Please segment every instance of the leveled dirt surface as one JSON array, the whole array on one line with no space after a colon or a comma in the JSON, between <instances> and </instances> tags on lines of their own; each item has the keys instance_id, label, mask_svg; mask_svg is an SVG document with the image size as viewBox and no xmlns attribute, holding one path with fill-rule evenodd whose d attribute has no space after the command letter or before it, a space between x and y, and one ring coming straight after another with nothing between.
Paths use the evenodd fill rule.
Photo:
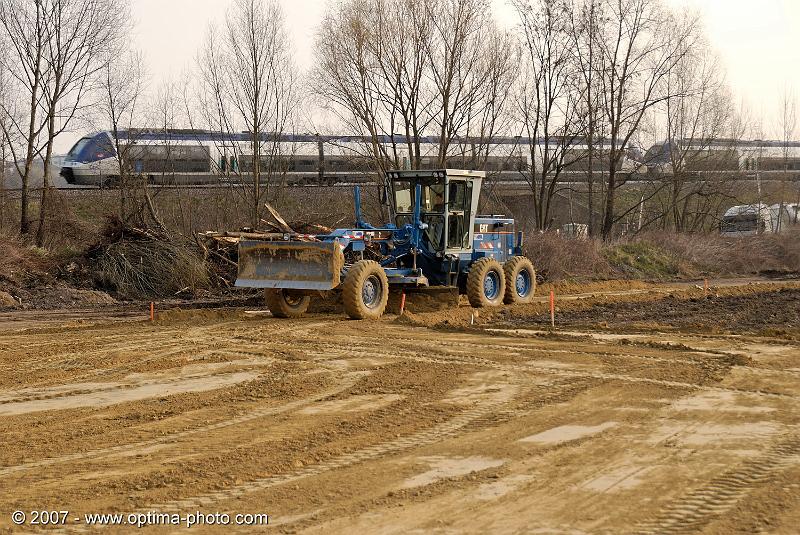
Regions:
<instances>
[{"instance_id":1,"label":"leveled dirt surface","mask_svg":"<svg viewBox=\"0 0 800 535\"><path fill-rule=\"evenodd\" d=\"M684 330L689 329L734 332L751 332L768 329L800 330L800 288L790 287L762 293L744 293L740 295L700 295L686 299L671 294L656 300L609 303L599 303L581 310L568 310L558 314L559 325L623 325L628 328L633 324L656 324ZM511 316L509 324L550 324L549 314L523 315Z\"/></svg>"},{"instance_id":2,"label":"leveled dirt surface","mask_svg":"<svg viewBox=\"0 0 800 535\"><path fill-rule=\"evenodd\" d=\"M153 325L130 315L108 319L100 311L0 318L0 532L31 531L12 526L11 511L63 510L71 511L60 532L91 532L82 517L88 513L269 513L271 526L194 526L192 532L365 533L796 533L800 510L800 342L766 332L793 329L791 314L764 319L745 334L726 334L738 298L758 310L770 310L777 303L796 312L800 305L796 287L775 287L730 287L712 299L696 300L698 289L666 287L614 289L612 294L562 301L559 318L577 315L555 333L545 332L535 319L543 304L475 314L470 308L367 322L320 314L299 320L274 320L266 312L229 309L164 312ZM680 327L662 312L670 301L681 301L688 319ZM151 527L145 531L185 533L185 526ZM586 311L608 305L609 319L598 319ZM106 527L108 533L131 533L130 526ZM635 321L631 330L614 319ZM606 321L601 328L579 326Z\"/></svg>"}]
</instances>

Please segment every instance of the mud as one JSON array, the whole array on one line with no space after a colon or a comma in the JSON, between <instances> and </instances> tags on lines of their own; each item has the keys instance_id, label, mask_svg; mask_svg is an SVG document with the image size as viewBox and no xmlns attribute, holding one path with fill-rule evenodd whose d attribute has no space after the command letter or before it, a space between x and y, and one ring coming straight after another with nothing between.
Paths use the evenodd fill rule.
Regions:
<instances>
[{"instance_id":1,"label":"mud","mask_svg":"<svg viewBox=\"0 0 800 535\"><path fill-rule=\"evenodd\" d=\"M800 343L795 338L798 289L780 285L715 285L711 300L693 285L574 287L560 299L557 330L549 329L546 302L482 312L463 306L441 312L411 311L376 322L348 321L340 314L312 314L300 320L276 320L263 309L158 310L157 322L148 321L145 311L115 315L104 309L36 315L25 311L0 315L0 533L36 531L10 523L12 510L69 509L71 520L56 531L75 534L94 530L72 519L91 512L268 513L276 533L795 533L800 512ZM249 533L262 530L244 526L194 526L197 533ZM144 532L176 532L185 528L151 527ZM108 527L106 533L130 533L130 527ZM741 307L761 315L749 319Z\"/></svg>"},{"instance_id":2,"label":"mud","mask_svg":"<svg viewBox=\"0 0 800 535\"><path fill-rule=\"evenodd\" d=\"M674 295L669 295L657 300L601 304L596 304L585 310L565 311L558 314L558 325L583 325L606 326L623 324L627 326L653 324L681 329L690 329L699 331L736 332L755 332L766 329L794 331L800 329L800 288L784 288L775 291L754 293L741 295L701 296L684 299ZM508 321L513 324L548 324L551 318L535 315L531 316L516 316Z\"/></svg>"}]
</instances>

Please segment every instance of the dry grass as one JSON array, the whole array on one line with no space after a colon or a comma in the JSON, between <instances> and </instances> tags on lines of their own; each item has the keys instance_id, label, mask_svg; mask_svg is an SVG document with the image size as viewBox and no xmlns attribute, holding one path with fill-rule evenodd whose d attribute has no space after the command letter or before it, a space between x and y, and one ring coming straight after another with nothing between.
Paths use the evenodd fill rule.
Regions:
<instances>
[{"instance_id":1,"label":"dry grass","mask_svg":"<svg viewBox=\"0 0 800 535\"><path fill-rule=\"evenodd\" d=\"M623 278L630 279L656 279L746 275L767 271L800 272L800 229L792 233L738 238L725 238L716 234L690 234L652 233L619 239L612 243L590 240L568 239L554 233L528 233L524 249L542 276L551 281ZM206 190L154 190L155 204L173 239L170 243L124 243L127 239L104 240L107 250L101 269L112 275L99 278L104 286L126 297L167 297L187 287L192 290L208 286L208 273L191 242L196 232L207 230L233 230L250 225L248 213L235 189ZM0 277L37 270L49 272L55 264L68 264L99 238L99 229L105 217L119 210L119 191L97 191L64 194L55 191L49 205L46 231L48 252L29 248L17 240L0 236ZM352 190L344 188L287 188L274 205L292 225L306 222L338 227L351 225L353 217ZM376 224L385 222L379 208L380 193L377 187L370 186L362 189L363 209L367 220ZM508 213L507 207L490 201L484 210ZM13 210L6 213L6 230L16 229ZM101 260L100 255L92 258L92 271Z\"/></svg>"},{"instance_id":2,"label":"dry grass","mask_svg":"<svg viewBox=\"0 0 800 535\"><path fill-rule=\"evenodd\" d=\"M731 238L713 234L684 234L666 233L652 234L641 238L658 245L659 248L681 262L683 271L690 275L699 274L731 275L744 274L753 274L768 271L800 271L800 230L794 229L789 232L777 235L768 235Z\"/></svg>"},{"instance_id":3,"label":"dry grass","mask_svg":"<svg viewBox=\"0 0 800 535\"><path fill-rule=\"evenodd\" d=\"M611 265L602 253L602 243L598 240L590 239L582 240L565 238L558 234L549 232L547 233L532 233L527 235L523 248L525 253L533 262L538 274L548 280L558 280L578 278L606 278L612 276L613 272Z\"/></svg>"},{"instance_id":4,"label":"dry grass","mask_svg":"<svg viewBox=\"0 0 800 535\"><path fill-rule=\"evenodd\" d=\"M10 281L17 281L48 269L50 263L47 257L46 251L28 246L18 238L0 234L0 279L4 279Z\"/></svg>"},{"instance_id":5,"label":"dry grass","mask_svg":"<svg viewBox=\"0 0 800 535\"><path fill-rule=\"evenodd\" d=\"M530 234L525 244L525 254L533 260L539 272L548 280L621 278L634 279L659 279L692 278L705 275L718 276L750 275L768 272L800 272L800 230L782 234L734 238L724 237L717 234L693 234L653 233L620 239L611 243L603 243L597 239L578 240L566 238L555 233Z\"/></svg>"},{"instance_id":6,"label":"dry grass","mask_svg":"<svg viewBox=\"0 0 800 535\"><path fill-rule=\"evenodd\" d=\"M184 245L162 241L124 240L106 246L99 250L95 265L98 273L101 285L122 297L135 299L171 297L183 293L189 293L209 287L209 275L208 270L202 259L191 248Z\"/></svg>"},{"instance_id":7,"label":"dry grass","mask_svg":"<svg viewBox=\"0 0 800 535\"><path fill-rule=\"evenodd\" d=\"M86 256L97 281L102 288L116 293L120 297L132 299L166 298L181 294L191 294L210 285L209 270L195 244L167 236L160 232L129 225L113 216L108 218L101 234L101 242L89 249Z\"/></svg>"}]
</instances>

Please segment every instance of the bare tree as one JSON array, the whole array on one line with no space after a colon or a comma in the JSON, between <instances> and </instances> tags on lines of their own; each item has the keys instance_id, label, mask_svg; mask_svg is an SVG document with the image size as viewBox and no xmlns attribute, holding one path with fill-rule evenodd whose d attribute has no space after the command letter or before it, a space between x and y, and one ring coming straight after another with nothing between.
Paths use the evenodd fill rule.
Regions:
<instances>
[{"instance_id":1,"label":"bare tree","mask_svg":"<svg viewBox=\"0 0 800 535\"><path fill-rule=\"evenodd\" d=\"M278 165L282 151L281 137L291 125L298 101L297 76L291 53L290 41L285 29L282 11L276 0L234 0L221 29L210 28L203 48L198 57L203 96L201 100L211 106L207 111L209 122L224 132L236 132L243 129L250 135L249 155L239 154L236 159L244 177L249 175L249 186L240 192L249 207L251 224L255 227L260 223L261 205L270 192L270 186L278 183L285 170Z\"/></svg>"},{"instance_id":2,"label":"bare tree","mask_svg":"<svg viewBox=\"0 0 800 535\"><path fill-rule=\"evenodd\" d=\"M427 12L432 30L431 39L424 41L429 61L433 92L436 97L432 122L438 135L438 167L446 167L451 147L457 137L469 137L473 152L488 152L492 138L496 135L513 80L515 52L510 36L501 32L491 18L486 16L491 4L485 0L442 0L426 2ZM477 161L486 160L475 154Z\"/></svg>"},{"instance_id":3,"label":"bare tree","mask_svg":"<svg viewBox=\"0 0 800 535\"><path fill-rule=\"evenodd\" d=\"M588 222L588 234L593 237L596 233L594 200L595 170L595 142L598 136L602 137L600 96L601 89L598 85L599 74L602 69L602 55L598 53L598 40L601 10L599 0L571 0L571 20L570 29L572 36L572 48L582 84L583 103L580 107L585 118L586 137L587 200Z\"/></svg>"},{"instance_id":4,"label":"bare tree","mask_svg":"<svg viewBox=\"0 0 800 535\"><path fill-rule=\"evenodd\" d=\"M514 63L517 53L511 36L499 31L490 17L485 16L490 6L483 0L402 0L396 3L385 0L347 0L329 10L317 34L317 63L314 73L314 89L332 111L350 131L364 135L368 141L366 150L377 170L401 166L406 156L412 169L428 165L445 166L455 157L478 169L485 165L492 139L507 126L508 97L515 76ZM435 138L435 154L422 154L421 137L431 135Z\"/></svg>"},{"instance_id":5,"label":"bare tree","mask_svg":"<svg viewBox=\"0 0 800 535\"><path fill-rule=\"evenodd\" d=\"M101 86L102 96L100 103L104 122L110 127L112 135L119 173L118 179L119 197L118 215L124 222L131 214L132 197L136 188L137 176L131 166L132 154L135 145L137 120L144 111L143 96L143 84L146 78L146 70L141 52L130 51L126 54L112 58L104 64L101 75Z\"/></svg>"},{"instance_id":6,"label":"bare tree","mask_svg":"<svg viewBox=\"0 0 800 535\"><path fill-rule=\"evenodd\" d=\"M429 61L425 44L431 37L430 22L422 2L415 0L402 0L396 3L383 0L353 0L340 3L327 13L317 33L316 67L314 74L314 89L347 130L365 135L369 140L366 151L377 171L401 166L405 150L411 167L416 169L423 166L420 139L432 120L431 109L433 98L425 84ZM392 140L388 145L378 142L382 135ZM398 139L396 131L402 131L404 138Z\"/></svg>"},{"instance_id":7,"label":"bare tree","mask_svg":"<svg viewBox=\"0 0 800 535\"><path fill-rule=\"evenodd\" d=\"M663 115L669 159L669 172L665 174L668 201L663 221L665 227L669 226L680 232L701 228L712 214L717 196L726 190L727 175L738 162L735 140L725 141L726 135L730 135L732 113L731 100L718 58L703 42L698 41L674 66L665 81L666 98L658 108Z\"/></svg>"},{"instance_id":8,"label":"bare tree","mask_svg":"<svg viewBox=\"0 0 800 535\"><path fill-rule=\"evenodd\" d=\"M782 230L787 192L787 188L791 173L789 167L791 148L791 144L795 137L797 125L797 100L793 88L787 86L783 91L780 102L780 114L778 122L781 137L782 147L783 170L781 181L779 207L779 215L777 223L777 231ZM794 219L791 223L796 224L797 212L795 211ZM800 198L800 191L797 196Z\"/></svg>"},{"instance_id":9,"label":"bare tree","mask_svg":"<svg viewBox=\"0 0 800 535\"><path fill-rule=\"evenodd\" d=\"M158 145L159 155L164 159L159 170L161 184L170 183L174 186L182 185L178 180L178 175L180 152L182 148L180 143L174 139L173 134L179 127L184 109L182 100L178 85L175 81L167 79L161 83L151 103L150 109L153 118L147 122L157 128L163 140L163 145ZM184 188L176 189L178 218L181 222L180 228L192 228L190 223L191 211L187 209L188 197L191 193ZM143 187L147 206L151 217L162 230L166 232L166 228L155 208L147 181L143 181Z\"/></svg>"},{"instance_id":10,"label":"bare tree","mask_svg":"<svg viewBox=\"0 0 800 535\"><path fill-rule=\"evenodd\" d=\"M669 96L665 83L668 76L691 48L697 37L696 19L689 16L677 17L664 9L658 0L604 0L602 6L602 22L598 37L598 49L602 57L602 68L599 72L598 81L602 89L602 110L609 129L609 163L606 187L602 234L605 239L610 238L615 222L626 215L615 214L615 203L618 189L625 181L620 172L622 163L626 156L629 144L638 132L647 113Z\"/></svg>"},{"instance_id":11,"label":"bare tree","mask_svg":"<svg viewBox=\"0 0 800 535\"><path fill-rule=\"evenodd\" d=\"M527 138L531 164L525 176L530 183L533 200L533 215L536 228L546 230L551 224L551 206L564 170L575 164L586 156L586 151L576 148L577 143L583 144L583 129L578 114L583 97L577 65L574 60L570 10L569 4L561 0L536 0L532 3L521 0L515 0L514 5L521 19L525 53L517 106Z\"/></svg>"},{"instance_id":12,"label":"bare tree","mask_svg":"<svg viewBox=\"0 0 800 535\"><path fill-rule=\"evenodd\" d=\"M46 119L41 118L44 99L43 84L49 74L44 56L47 37L46 11L41 0L31 2L24 0L0 0L0 25L2 32L2 50L7 51L0 56L0 66L7 75L7 80L15 97L0 103L3 120L0 124L4 130L5 139L17 141L8 146L22 184L20 218L20 234L28 234L30 226L29 217L29 189L34 160L41 149L40 135L47 125Z\"/></svg>"},{"instance_id":13,"label":"bare tree","mask_svg":"<svg viewBox=\"0 0 800 535\"><path fill-rule=\"evenodd\" d=\"M0 144L0 228L1 230L5 222L6 214L6 173L8 165L9 148L12 142L8 137L7 132L11 130L11 126L5 114L0 113ZM0 109L7 108L2 104L10 100L6 79L6 72L0 69Z\"/></svg>"},{"instance_id":14,"label":"bare tree","mask_svg":"<svg viewBox=\"0 0 800 535\"><path fill-rule=\"evenodd\" d=\"M43 184L36 238L37 245L41 246L44 238L51 162L54 141L57 135L69 128L74 119L82 113L86 104L87 94L95 88L109 51L118 49L117 42L124 31L128 13L126 2L117 0L40 0L45 10L45 38L43 56L48 75L42 87L44 99L44 111L47 123L43 161Z\"/></svg>"}]
</instances>

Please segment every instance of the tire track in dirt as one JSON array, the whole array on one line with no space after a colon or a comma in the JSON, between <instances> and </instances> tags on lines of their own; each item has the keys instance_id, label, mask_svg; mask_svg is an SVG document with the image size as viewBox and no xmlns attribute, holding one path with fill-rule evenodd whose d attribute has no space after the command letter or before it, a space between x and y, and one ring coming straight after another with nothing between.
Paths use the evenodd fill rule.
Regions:
<instances>
[{"instance_id":1,"label":"tire track in dirt","mask_svg":"<svg viewBox=\"0 0 800 535\"><path fill-rule=\"evenodd\" d=\"M110 353L127 350L134 346L138 352L151 348L180 347L185 345L177 342L166 343L161 339L156 340L152 337L128 340L123 344L103 348L103 339L95 339L94 347L91 351L92 358L97 359ZM88 352L66 351L28 360L22 357L28 367L29 371L51 370L55 367L62 367L76 361L82 361L86 359ZM18 368L19 364L4 364L3 369L13 370Z\"/></svg>"},{"instance_id":2,"label":"tire track in dirt","mask_svg":"<svg viewBox=\"0 0 800 535\"><path fill-rule=\"evenodd\" d=\"M211 432L252 421L257 419L293 411L340 393L351 387L362 377L367 374L360 372L355 372L345 377L340 377L344 380L335 386L317 393L311 396L275 407L266 407L250 411L242 415L217 422L161 436L151 439L54 457L12 466L0 468L0 476L36 469L61 463L80 461L127 454L142 449L174 442L199 434Z\"/></svg>"},{"instance_id":3,"label":"tire track in dirt","mask_svg":"<svg viewBox=\"0 0 800 535\"><path fill-rule=\"evenodd\" d=\"M160 339L169 339L176 335L182 334L185 332L178 329L171 329L155 333L151 332L138 334L110 333L104 335L98 332L90 332L79 333L92 338L93 345L99 349L100 344L106 345L113 348L112 344L119 344L119 347L125 347L134 344L139 344L153 341L154 334ZM20 351L37 350L45 346L56 346L60 344L64 344L64 338L59 339L32 343L21 343L14 347ZM48 332L42 333L33 332L22 335L15 335L4 338L14 343L15 340L28 341L33 337L41 337L46 338L53 333ZM96 329L99 331L105 329Z\"/></svg>"},{"instance_id":4,"label":"tire track in dirt","mask_svg":"<svg viewBox=\"0 0 800 535\"><path fill-rule=\"evenodd\" d=\"M58 384L72 384L97 377L107 377L112 374L124 372L131 372L136 368L141 368L143 365L172 357L187 352L186 348L181 344L167 345L167 349L153 353L150 357L142 359L138 359L130 363L117 365L107 368L99 368L76 375L68 377L69 383L64 382L64 379L57 378L24 384L25 389L44 388L48 386L52 386L53 380L58 381ZM194 354L199 355L210 355L211 352L204 350L199 350ZM37 368L33 369L25 373L33 373L41 369L47 369L47 367ZM75 368L70 368L61 366L65 370L70 370ZM0 404L7 403L1 400Z\"/></svg>"},{"instance_id":5,"label":"tire track in dirt","mask_svg":"<svg viewBox=\"0 0 800 535\"><path fill-rule=\"evenodd\" d=\"M307 478L370 461L389 455L433 444L457 436L460 432L472 430L477 422L491 423L499 408L512 402L513 399L496 400L473 407L444 422L427 429L393 440L376 444L311 465L285 473L257 479L225 489L200 495L149 505L140 511L156 511L168 513L181 513L194 509L203 510L216 503L240 498L246 495ZM89 531L89 526L70 526L59 532L66 533L84 533Z\"/></svg>"},{"instance_id":6,"label":"tire track in dirt","mask_svg":"<svg viewBox=\"0 0 800 535\"><path fill-rule=\"evenodd\" d=\"M13 398L0 399L0 406L12 403L64 398L82 394L88 394L159 384L170 384L189 379L211 377L229 372L229 370L202 373L186 374L170 378L166 377L162 378L155 377L149 380L140 381L124 384L110 384L91 389L78 389L47 394L25 396L23 395ZM185 348L181 349L174 349L174 345L165 350L159 352L145 359L139 359L129 364L124 364L108 368L102 368L75 376L70 377L71 383L98 376L107 376L114 373L128 371L140 367L144 364L186 352ZM265 358L263 354L255 355L234 350L220 349L205 349L196 351L195 356L196 362L188 365L202 365L202 360L197 360L197 357L211 357L215 356L230 357ZM240 366L246 369L266 366L275 360L271 360L267 362L258 362L224 361L210 363L222 365ZM24 390L31 390L41 387L47 386L48 382L26 384ZM174 370L174 366L168 370ZM0 390L0 396L4 392Z\"/></svg>"},{"instance_id":7,"label":"tire track in dirt","mask_svg":"<svg viewBox=\"0 0 800 535\"><path fill-rule=\"evenodd\" d=\"M219 502L235 499L242 496L331 471L370 461L391 454L436 443L455 436L469 425L495 411L506 402L496 402L482 405L466 411L443 423L419 432L387 442L380 443L312 465L286 473L258 479L223 490L202 495L149 506L146 510L156 510L168 512L178 512L206 507Z\"/></svg>"},{"instance_id":8,"label":"tire track in dirt","mask_svg":"<svg viewBox=\"0 0 800 535\"><path fill-rule=\"evenodd\" d=\"M205 327L196 327L189 331L188 336L178 341L173 341L174 335L179 334L187 335L186 331L168 331L164 333L158 333L158 338L154 339L152 334L139 337L130 337L122 344L118 344L112 347L103 347L104 337L94 342L100 348L91 352L93 357L96 361L98 356L114 352L129 352L137 354L147 352L152 348L157 352L144 359L136 359L128 364L122 364L109 368L101 368L68 378L72 381L83 380L90 378L133 369L139 367L143 364L172 356L178 354L192 352L199 353L214 351L206 346L217 344L213 331L217 329L223 329L234 322L227 322ZM34 373L41 370L50 370L59 366L64 369L70 369L69 364L76 362L81 363L86 360L86 353L68 352L56 356L69 356L55 360L48 360L37 366L27 368L25 373ZM275 335L293 331L292 327L274 330ZM50 381L41 381L37 383L30 383L26 386L33 387L47 385ZM14 369L18 366L6 365L7 369ZM227 340L230 344L237 345L235 340ZM191 347L193 343L199 344L201 347ZM233 352L228 350L215 350L219 352ZM42 362L41 358L33 362ZM303 333L303 328L298 330Z\"/></svg>"},{"instance_id":9,"label":"tire track in dirt","mask_svg":"<svg viewBox=\"0 0 800 535\"><path fill-rule=\"evenodd\" d=\"M642 523L633 533L639 535L662 535L695 533L705 526L731 509L754 488L772 476L800 462L800 437L795 436L774 446L765 454L727 471L667 506L651 520Z\"/></svg>"},{"instance_id":10,"label":"tire track in dirt","mask_svg":"<svg viewBox=\"0 0 800 535\"><path fill-rule=\"evenodd\" d=\"M460 359L463 363L509 371L535 372L565 377L587 378L610 381L617 381L636 384L646 384L672 388L699 390L713 392L726 392L746 394L772 398L798 400L799 396L783 393L742 389L731 387L722 387L662 379L658 379L600 372L586 372L575 370L556 369L528 364L503 364L477 357L468 357ZM405 356L419 361L442 362L452 361L455 359L446 359L416 356Z\"/></svg>"},{"instance_id":11,"label":"tire track in dirt","mask_svg":"<svg viewBox=\"0 0 800 535\"><path fill-rule=\"evenodd\" d=\"M13 398L0 399L0 406L4 406L19 403L25 403L33 401L39 401L65 399L86 394L109 393L119 390L125 390L156 385L163 386L174 384L195 379L211 378L217 376L230 375L233 370L227 369L212 371L205 373L184 374L180 376L157 378L127 383L108 383L105 385L94 388L77 389L64 392L43 393L38 395L34 394L27 396L21 396ZM260 365L245 367L242 369L248 369L257 367Z\"/></svg>"},{"instance_id":12,"label":"tire track in dirt","mask_svg":"<svg viewBox=\"0 0 800 535\"><path fill-rule=\"evenodd\" d=\"M130 342L124 345L112 348L100 348L91 352L91 359L100 361L104 355L120 352L131 352L137 354L151 350L157 350L162 355L187 351L187 343L183 341L166 343L162 340L153 341L150 337L150 343L133 345ZM57 358L37 359L33 362L37 364L26 368L26 373L33 373L41 371L51 371L55 369L67 370L79 368L87 361L87 352L71 352L62 354ZM7 369L16 369L18 365L9 365ZM97 369L102 373L105 369Z\"/></svg>"},{"instance_id":13,"label":"tire track in dirt","mask_svg":"<svg viewBox=\"0 0 800 535\"><path fill-rule=\"evenodd\" d=\"M646 384L664 387L697 390L713 392L722 392L744 394L787 400L800 400L798 396L792 394L707 385L662 379L658 379L603 372L591 372L544 367L527 363L521 364L503 363L476 356L425 356L418 352L409 351L403 354L378 351L366 351L359 349L364 344L347 347L340 343L326 343L321 341L314 344L314 350L322 354L331 353L344 357L355 355L362 355L366 357L382 357L401 360L405 359L436 364L463 364L494 369L510 373L519 372L529 373L533 372L564 377L596 379L606 381L617 381L635 384ZM425 354L429 354L436 348L432 345Z\"/></svg>"},{"instance_id":14,"label":"tire track in dirt","mask_svg":"<svg viewBox=\"0 0 800 535\"><path fill-rule=\"evenodd\" d=\"M611 358L623 358L641 360L649 362L658 362L671 365L677 363L702 367L714 363L697 359L665 358L652 355L639 355L627 353L619 353L606 351L572 350L541 348L533 347L529 345L493 344L446 341L437 341L436 346L454 346L474 350L475 348L504 351L513 350L521 350L526 353L565 354L574 356L581 354L596 358L606 357ZM692 352L716 356L720 355L703 350L690 349ZM413 343L416 339L400 337L396 340ZM540 341L534 338L527 338L536 341ZM485 333L479 332L474 335ZM732 356L727 354L724 356Z\"/></svg>"},{"instance_id":15,"label":"tire track in dirt","mask_svg":"<svg viewBox=\"0 0 800 535\"><path fill-rule=\"evenodd\" d=\"M440 347L462 347L472 352L484 350L488 352L495 351L522 351L527 352L531 350L542 353L564 353L575 355L576 351L559 350L549 351L539 348L532 348L528 345L507 344L488 344L477 341L475 343L437 340L429 349L434 350ZM727 367L701 360L669 359L655 356L637 355L624 353L602 352L593 353L583 352L591 357L622 358L659 362L670 365L678 362L706 369L719 370ZM295 349L302 349L316 351L320 348L340 348L349 344L335 343L328 343L321 341L299 341L295 340L293 344L285 344ZM357 345L352 344L348 347L359 348L371 347L377 351L376 356L384 356L394 358L400 358L405 355L383 353L384 345L363 341ZM393 338L393 340L406 343L403 349L416 350L420 343L428 343L421 340L404 337ZM481 357L466 356L452 357L452 358L473 359L481 359ZM632 381L637 381L635 377L618 375ZM301 343L305 343L311 347L300 348ZM667 386L683 385L688 383L675 383ZM495 362L482 359L483 365L487 362ZM273 344L280 344L280 341L272 341ZM608 379L608 377L596 377L594 378ZM646 382L647 378L642 378L642 382ZM784 396L783 394L774 393L778 396ZM548 369L552 374L554 370Z\"/></svg>"}]
</instances>

